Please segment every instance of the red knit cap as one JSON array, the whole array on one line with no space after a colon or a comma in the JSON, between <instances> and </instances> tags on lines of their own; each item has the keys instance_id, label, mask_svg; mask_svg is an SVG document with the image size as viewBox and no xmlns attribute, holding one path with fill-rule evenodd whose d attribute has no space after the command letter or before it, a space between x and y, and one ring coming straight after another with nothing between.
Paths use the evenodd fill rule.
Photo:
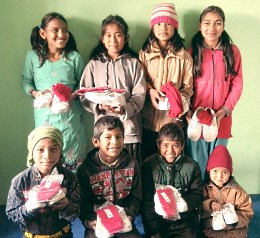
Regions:
<instances>
[{"instance_id":1,"label":"red knit cap","mask_svg":"<svg viewBox=\"0 0 260 238\"><path fill-rule=\"evenodd\" d=\"M166 23L171 25L175 28L178 29L178 19L177 14L175 9L175 5L172 3L163 3L155 5L152 13L151 20L150 24L151 28L156 24L159 23Z\"/></svg>"},{"instance_id":2,"label":"red knit cap","mask_svg":"<svg viewBox=\"0 0 260 238\"><path fill-rule=\"evenodd\" d=\"M206 170L207 170L208 173L211 169L218 167L221 167L226 168L231 174L233 170L232 165L232 158L228 150L225 146L221 145L217 145L219 146L216 146L210 155L209 158Z\"/></svg>"}]
</instances>

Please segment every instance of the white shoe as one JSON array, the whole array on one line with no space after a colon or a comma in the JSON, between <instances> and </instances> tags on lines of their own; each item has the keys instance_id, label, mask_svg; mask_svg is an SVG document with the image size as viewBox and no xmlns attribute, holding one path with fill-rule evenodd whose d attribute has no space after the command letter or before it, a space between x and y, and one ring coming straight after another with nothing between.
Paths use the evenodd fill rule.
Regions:
<instances>
[{"instance_id":1,"label":"white shoe","mask_svg":"<svg viewBox=\"0 0 260 238\"><path fill-rule=\"evenodd\" d=\"M221 211L214 211L211 215L213 216L212 221L212 226L214 230L221 230L225 228L226 226L226 224L224 220L223 215Z\"/></svg>"},{"instance_id":2,"label":"white shoe","mask_svg":"<svg viewBox=\"0 0 260 238\"><path fill-rule=\"evenodd\" d=\"M38 108L49 107L50 107L53 96L53 94L49 92L47 93L45 93L34 99L34 107Z\"/></svg>"},{"instance_id":3,"label":"white shoe","mask_svg":"<svg viewBox=\"0 0 260 238\"><path fill-rule=\"evenodd\" d=\"M212 118L212 122L210 126L203 124L203 130L202 128L203 137L206 142L211 142L215 140L217 136L218 132L218 128L216 120L216 116L214 112L211 108L207 108L204 110L209 110L211 115L213 119Z\"/></svg>"},{"instance_id":4,"label":"white shoe","mask_svg":"<svg viewBox=\"0 0 260 238\"><path fill-rule=\"evenodd\" d=\"M233 205L229 203L224 205L222 211L224 219L226 224L233 224L237 222L238 222L238 217L235 210Z\"/></svg>"},{"instance_id":5,"label":"white shoe","mask_svg":"<svg viewBox=\"0 0 260 238\"><path fill-rule=\"evenodd\" d=\"M117 106L124 106L126 103L125 97L123 93L114 92L109 90L106 90L102 92L98 91L94 91L86 92L85 94L85 98L86 98L90 101L95 103L100 104L108 105L116 107Z\"/></svg>"},{"instance_id":6,"label":"white shoe","mask_svg":"<svg viewBox=\"0 0 260 238\"><path fill-rule=\"evenodd\" d=\"M198 119L197 116L198 112L202 111L200 110L205 110L201 107L199 107L194 113L189 123L187 131L188 136L191 140L196 141L200 138L202 131L202 124L200 124Z\"/></svg>"},{"instance_id":7,"label":"white shoe","mask_svg":"<svg viewBox=\"0 0 260 238\"><path fill-rule=\"evenodd\" d=\"M52 113L62 113L68 111L69 107L69 106L68 102L64 102L60 100L57 96L54 95L51 105L51 109Z\"/></svg>"},{"instance_id":8,"label":"white shoe","mask_svg":"<svg viewBox=\"0 0 260 238\"><path fill-rule=\"evenodd\" d=\"M175 195L176 198L177 208L180 213L185 212L188 210L188 207L186 202L182 197L180 193L178 191L178 195Z\"/></svg>"}]
</instances>

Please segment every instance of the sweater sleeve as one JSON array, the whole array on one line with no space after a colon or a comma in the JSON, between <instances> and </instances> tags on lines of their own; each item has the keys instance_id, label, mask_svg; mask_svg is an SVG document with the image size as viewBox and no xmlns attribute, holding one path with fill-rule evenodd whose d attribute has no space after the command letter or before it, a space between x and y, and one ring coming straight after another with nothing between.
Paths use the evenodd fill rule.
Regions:
<instances>
[{"instance_id":1,"label":"sweater sleeve","mask_svg":"<svg viewBox=\"0 0 260 238\"><path fill-rule=\"evenodd\" d=\"M227 108L228 108L229 111L232 112L240 97L242 93L243 87L242 65L242 61L239 49L234 45L233 44L233 49L235 61L235 70L237 73L238 74L234 77L235 76L229 76L230 78L230 83L229 92L223 106Z\"/></svg>"},{"instance_id":2,"label":"sweater sleeve","mask_svg":"<svg viewBox=\"0 0 260 238\"><path fill-rule=\"evenodd\" d=\"M27 95L31 89L35 89L34 81L33 66L32 54L35 53L32 51L28 51L27 53L23 67L21 78L22 79L22 83L21 85L23 90Z\"/></svg>"}]
</instances>

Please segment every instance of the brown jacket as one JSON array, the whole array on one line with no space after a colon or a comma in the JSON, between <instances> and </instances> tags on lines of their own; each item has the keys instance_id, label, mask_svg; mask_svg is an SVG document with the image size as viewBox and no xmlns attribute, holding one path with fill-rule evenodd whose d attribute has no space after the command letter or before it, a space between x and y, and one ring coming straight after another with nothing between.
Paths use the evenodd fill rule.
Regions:
<instances>
[{"instance_id":1,"label":"brown jacket","mask_svg":"<svg viewBox=\"0 0 260 238\"><path fill-rule=\"evenodd\" d=\"M152 88L160 91L162 85L165 85L167 82L172 81L181 94L183 106L187 110L189 107L190 99L193 94L193 79L192 72L193 62L191 57L188 52L183 49L176 53L173 53L171 49L168 49L167 57L163 57L158 48L154 47L152 49L152 53L146 53L141 50L139 56L145 71L146 75L147 87L147 91ZM165 124L171 122L176 122L176 118L170 118L168 115L168 111L164 111L154 108L150 99L150 97L147 93L144 106L141 112L143 121L143 126L145 129L158 132L161 127Z\"/></svg>"},{"instance_id":2,"label":"brown jacket","mask_svg":"<svg viewBox=\"0 0 260 238\"><path fill-rule=\"evenodd\" d=\"M223 187L219 188L211 182L204 185L203 193L204 197L203 206L203 214L202 218L203 230L204 234L208 237L220 238L230 237L234 238L239 237L246 237L248 230L248 225L250 220L253 216L253 211L251 198L246 192L236 181L234 177L231 177L228 183ZM226 225L225 229L216 231L212 227L212 218L211 214L213 211L211 208L211 204L214 200L222 205L229 203L233 204L238 217L238 221L236 225L232 226Z\"/></svg>"}]
</instances>

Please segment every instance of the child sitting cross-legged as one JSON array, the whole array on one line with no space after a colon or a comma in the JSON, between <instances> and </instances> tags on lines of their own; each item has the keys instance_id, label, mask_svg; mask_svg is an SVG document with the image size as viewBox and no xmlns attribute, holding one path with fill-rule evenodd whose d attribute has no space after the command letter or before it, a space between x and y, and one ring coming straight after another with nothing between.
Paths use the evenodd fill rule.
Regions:
<instances>
[{"instance_id":1,"label":"child sitting cross-legged","mask_svg":"<svg viewBox=\"0 0 260 238\"><path fill-rule=\"evenodd\" d=\"M212 237L216 238L221 237L247 237L248 229L248 225L253 215L252 202L250 197L246 192L236 181L232 174L233 170L232 165L232 159L227 147L220 145L215 147L212 153L210 154L206 170L207 172L205 179L203 209L204 211L202 219L202 226L203 232L206 237Z\"/></svg>"},{"instance_id":2,"label":"child sitting cross-legged","mask_svg":"<svg viewBox=\"0 0 260 238\"><path fill-rule=\"evenodd\" d=\"M41 126L33 130L28 137L28 160L32 166L23 171L13 178L9 191L6 208L6 213L9 219L18 224L19 222L24 238L39 237L72 238L71 226L71 222L79 216L79 207L80 197L78 180L75 174L69 170L61 166L61 162L63 143L62 133L56 128L49 126Z\"/></svg>"},{"instance_id":3,"label":"child sitting cross-legged","mask_svg":"<svg viewBox=\"0 0 260 238\"><path fill-rule=\"evenodd\" d=\"M85 228L85 238L105 238L109 237L122 238L139 238L141 237L133 222L139 210L141 199L141 175L138 161L131 156L124 147L124 125L118 117L106 115L100 118L94 123L94 135L92 140L94 147L87 155L84 161L79 167L77 173L81 190L81 207L80 218Z\"/></svg>"},{"instance_id":4,"label":"child sitting cross-legged","mask_svg":"<svg viewBox=\"0 0 260 238\"><path fill-rule=\"evenodd\" d=\"M158 152L145 160L142 165L142 177L143 199L141 210L142 219L146 236L153 238L170 238L174 237L191 238L195 238L199 237L199 208L202 203L202 182L201 173L198 164L187 156L183 154L184 140L184 135L182 130L176 123L167 123L160 129L157 142L158 146Z\"/></svg>"}]
</instances>

